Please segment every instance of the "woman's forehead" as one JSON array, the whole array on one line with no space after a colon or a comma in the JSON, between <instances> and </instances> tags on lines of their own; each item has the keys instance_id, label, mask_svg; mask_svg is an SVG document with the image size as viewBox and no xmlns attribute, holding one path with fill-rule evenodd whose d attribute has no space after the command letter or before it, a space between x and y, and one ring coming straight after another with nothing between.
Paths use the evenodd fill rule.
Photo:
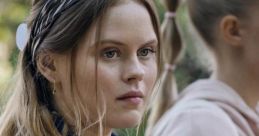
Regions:
<instances>
[{"instance_id":1,"label":"woman's forehead","mask_svg":"<svg viewBox=\"0 0 259 136\"><path fill-rule=\"evenodd\" d=\"M155 34L152 21L149 13L147 9L142 5L136 2L132 1L131 2L125 3L113 8L109 10L105 18L103 23L101 32L102 36L102 38L107 39L111 39L109 38L115 39L117 38L122 40L124 39L133 38L136 40L140 38L146 38L145 40L156 37Z\"/></svg>"},{"instance_id":2,"label":"woman's forehead","mask_svg":"<svg viewBox=\"0 0 259 136\"><path fill-rule=\"evenodd\" d=\"M91 47L97 44L98 42L103 41L109 40L118 41L122 43L128 43L132 41L140 42L138 43L136 44L142 44L141 42L146 42L157 38L156 34L154 30L151 18L149 13L145 7L139 3L132 1L128 1L130 2L125 2L115 6L110 9L103 17L103 19L99 20L103 22L98 23L100 22L95 23L82 39L82 43Z\"/></svg>"}]
</instances>

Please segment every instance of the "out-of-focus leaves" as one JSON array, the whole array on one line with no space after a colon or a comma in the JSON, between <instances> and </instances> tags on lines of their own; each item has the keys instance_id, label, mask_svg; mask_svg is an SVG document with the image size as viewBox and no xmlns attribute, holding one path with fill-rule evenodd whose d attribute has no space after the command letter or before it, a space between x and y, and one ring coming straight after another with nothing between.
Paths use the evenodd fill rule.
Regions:
<instances>
[{"instance_id":1,"label":"out-of-focus leaves","mask_svg":"<svg viewBox=\"0 0 259 136\"><path fill-rule=\"evenodd\" d=\"M28 0L0 0L0 97L10 80L13 73L13 69L16 67L17 59L18 52L15 45L15 36L17 25L24 21L29 12L29 4Z\"/></svg>"}]
</instances>

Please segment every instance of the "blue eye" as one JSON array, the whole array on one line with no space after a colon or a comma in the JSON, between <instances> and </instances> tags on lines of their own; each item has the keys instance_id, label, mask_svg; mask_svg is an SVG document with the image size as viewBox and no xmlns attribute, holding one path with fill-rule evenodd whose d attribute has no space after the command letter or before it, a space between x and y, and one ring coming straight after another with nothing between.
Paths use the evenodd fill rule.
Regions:
<instances>
[{"instance_id":1,"label":"blue eye","mask_svg":"<svg viewBox=\"0 0 259 136\"><path fill-rule=\"evenodd\" d=\"M116 49L109 49L104 51L103 50L102 56L105 58L110 59L114 58L119 57L119 51Z\"/></svg>"},{"instance_id":2,"label":"blue eye","mask_svg":"<svg viewBox=\"0 0 259 136\"><path fill-rule=\"evenodd\" d=\"M141 49L137 52L137 54L138 56L145 57L149 55L150 54L152 54L156 52L151 48L143 48Z\"/></svg>"}]
</instances>

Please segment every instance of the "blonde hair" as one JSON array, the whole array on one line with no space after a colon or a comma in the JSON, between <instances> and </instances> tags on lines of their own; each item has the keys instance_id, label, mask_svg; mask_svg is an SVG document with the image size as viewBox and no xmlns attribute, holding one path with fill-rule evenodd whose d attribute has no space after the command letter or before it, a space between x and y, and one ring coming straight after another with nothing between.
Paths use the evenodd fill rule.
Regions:
<instances>
[{"instance_id":1,"label":"blonde hair","mask_svg":"<svg viewBox=\"0 0 259 136\"><path fill-rule=\"evenodd\" d=\"M71 65L70 80L71 86L76 85L72 82L74 78L72 58L81 39L89 30L93 24L101 21L101 19L109 8L120 0L79 0L79 3L68 9L59 17L45 36L43 41L38 46L36 50L32 52L32 49L35 45L35 43L29 40L25 48L21 53L17 71L17 82L15 82L15 88L5 107L5 109L0 118L0 135L7 136L15 136L13 135L22 136L42 136L51 135L49 136L66 135L69 133L69 126L64 122L64 128L61 135L57 128L56 128L52 112L54 103L52 94L53 88L51 84L38 70L34 64L36 60L35 58L42 50L57 53L71 53L70 59ZM89 115L86 108L76 97L80 97L72 90L71 90L74 106L74 110L76 125L74 128L74 132L77 136L82 134L82 129L86 129L98 123L99 135L103 135L103 126L102 121L105 116L105 107L101 107L104 109L97 109L99 118L94 122L92 122L87 128L82 128L82 123L81 121L82 117L80 109L85 108L86 112L83 112L88 120ZM45 4L46 0L34 0L30 16L27 23L30 31L34 30L34 25L35 21L40 21L36 19L42 11L42 8ZM154 29L160 43L159 24L152 2L145 0L139 0L147 9L151 17ZM162 59L161 58L160 48L158 54L158 60ZM158 68L160 65L160 61L158 61ZM104 105L101 101L99 105ZM55 1L47 1L51 3Z\"/></svg>"},{"instance_id":2,"label":"blonde hair","mask_svg":"<svg viewBox=\"0 0 259 136\"><path fill-rule=\"evenodd\" d=\"M154 100L149 119L148 121L147 134L148 135L154 126L158 121L163 114L174 104L175 99L177 95L177 89L174 76L174 71L171 67L171 69L167 69L166 66L167 65L175 66L178 60L183 47L182 48L182 43L179 32L177 26L176 18L175 17L171 17L169 18L165 18L163 22L161 27L162 31L162 39L164 58L164 70L161 77L161 84L160 84L158 93L155 100ZM164 4L166 7L167 12L172 12L170 13L176 14L177 9L179 4L180 4L180 0L164 0Z\"/></svg>"}]
</instances>

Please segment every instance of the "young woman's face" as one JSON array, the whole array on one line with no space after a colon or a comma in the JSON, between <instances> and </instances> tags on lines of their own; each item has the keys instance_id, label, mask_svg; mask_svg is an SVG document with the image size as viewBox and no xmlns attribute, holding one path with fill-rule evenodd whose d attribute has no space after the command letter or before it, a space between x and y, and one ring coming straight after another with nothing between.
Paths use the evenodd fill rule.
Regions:
<instances>
[{"instance_id":1,"label":"young woman's face","mask_svg":"<svg viewBox=\"0 0 259 136\"><path fill-rule=\"evenodd\" d=\"M72 90L77 92L79 97L75 99L82 102L82 107L89 111L83 110L81 114L88 113L91 121L97 120L98 116L97 109L101 109L101 112L105 112L105 126L111 128L119 128L134 127L139 123L145 108L145 105L148 97L151 93L158 75L157 56L156 52L158 51L158 40L152 24L150 16L146 8L138 3L137 2L129 1L118 5L110 9L102 21L100 44L97 47L96 38L96 32L94 28L84 39L75 55L74 61L75 67L75 86ZM61 74L69 69L66 65L66 60L64 61L60 61L60 76L62 80L61 83L61 94L57 91L55 99L63 99L64 102L67 108L63 108L64 105L59 104L61 109L73 110L73 104L71 104L71 96L69 92L70 85L68 75ZM102 110L106 108L106 112Z\"/></svg>"}]
</instances>

